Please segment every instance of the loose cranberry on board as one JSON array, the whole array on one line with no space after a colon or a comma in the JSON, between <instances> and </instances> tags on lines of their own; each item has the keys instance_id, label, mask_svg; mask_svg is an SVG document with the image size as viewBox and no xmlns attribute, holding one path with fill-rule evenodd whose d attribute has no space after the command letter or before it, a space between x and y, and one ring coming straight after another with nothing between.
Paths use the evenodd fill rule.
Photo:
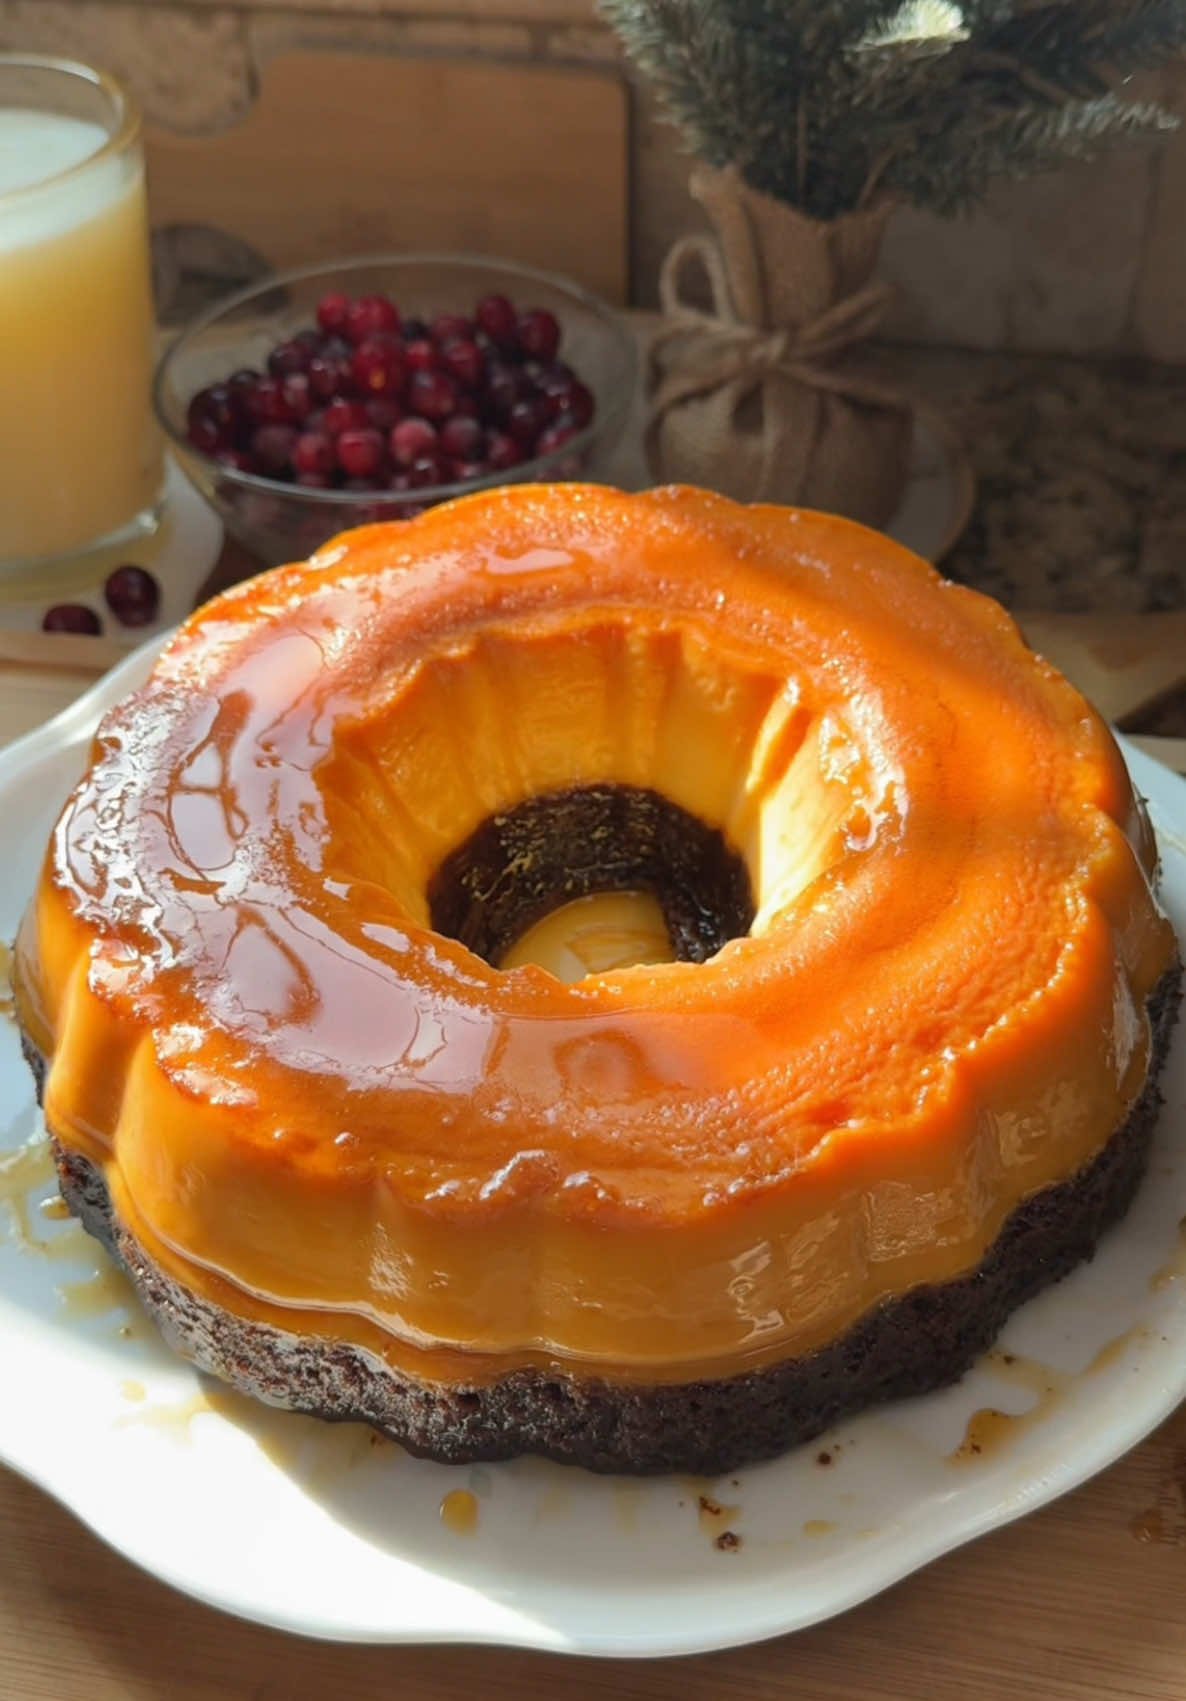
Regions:
<instances>
[{"instance_id":1,"label":"loose cranberry on board","mask_svg":"<svg viewBox=\"0 0 1186 1701\"><path fill-rule=\"evenodd\" d=\"M114 569L108 576L104 585L104 599L120 624L131 627L148 626L156 617L160 604L160 586L154 575L140 565L128 564Z\"/></svg>"},{"instance_id":2,"label":"loose cranberry on board","mask_svg":"<svg viewBox=\"0 0 1186 1701\"><path fill-rule=\"evenodd\" d=\"M97 613L86 605L68 603L51 606L42 617L42 629L47 632L99 635L102 631L102 623Z\"/></svg>"}]
</instances>

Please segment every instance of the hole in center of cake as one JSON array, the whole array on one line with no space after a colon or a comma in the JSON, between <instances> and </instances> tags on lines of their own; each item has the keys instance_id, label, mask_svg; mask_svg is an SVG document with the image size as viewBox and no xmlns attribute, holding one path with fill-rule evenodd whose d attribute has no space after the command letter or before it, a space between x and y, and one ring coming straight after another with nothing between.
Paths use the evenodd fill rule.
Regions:
<instances>
[{"instance_id":1,"label":"hole in center of cake","mask_svg":"<svg viewBox=\"0 0 1186 1701\"><path fill-rule=\"evenodd\" d=\"M529 928L502 957L498 966L508 970L532 963L544 968L565 984L572 984L588 976L627 967L674 961L676 955L661 906L652 894L640 891L596 893L565 903Z\"/></svg>"},{"instance_id":2,"label":"hole in center of cake","mask_svg":"<svg viewBox=\"0 0 1186 1701\"><path fill-rule=\"evenodd\" d=\"M561 980L670 957L703 962L736 935L762 936L779 926L841 859L871 844L886 817L885 775L867 759L866 737L845 704L823 704L801 681L758 667L751 656L649 616L632 625L603 616L572 629L468 634L448 648L385 669L354 718L341 717L315 775L325 814L318 855L325 879L367 889L389 920L455 937L498 968L538 959Z\"/></svg>"},{"instance_id":3,"label":"hole in center of cake","mask_svg":"<svg viewBox=\"0 0 1186 1701\"><path fill-rule=\"evenodd\" d=\"M427 894L432 928L461 942L493 966L508 968L536 961L566 981L634 963L679 960L702 963L750 928L755 909L746 864L720 832L652 789L606 784L574 787L538 795L490 817L446 857L430 881Z\"/></svg>"}]
</instances>

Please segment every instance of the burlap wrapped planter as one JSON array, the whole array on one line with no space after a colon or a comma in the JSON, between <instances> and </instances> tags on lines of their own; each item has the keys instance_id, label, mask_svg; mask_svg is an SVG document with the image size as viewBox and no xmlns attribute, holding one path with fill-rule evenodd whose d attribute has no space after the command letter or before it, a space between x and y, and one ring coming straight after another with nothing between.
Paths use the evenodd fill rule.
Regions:
<instances>
[{"instance_id":1,"label":"burlap wrapped planter","mask_svg":"<svg viewBox=\"0 0 1186 1701\"><path fill-rule=\"evenodd\" d=\"M900 505L908 469L914 412L909 398L859 370L858 349L880 324L892 291L872 279L889 210L887 205L822 222L747 186L736 169L697 168L691 178L692 192L709 214L716 236L692 235L679 240L668 254L659 284L667 324L653 343L647 451L655 479L708 485L737 500L791 503L835 512L883 528ZM711 292L708 311L691 304L684 293L692 262L701 264Z\"/></svg>"}]
</instances>

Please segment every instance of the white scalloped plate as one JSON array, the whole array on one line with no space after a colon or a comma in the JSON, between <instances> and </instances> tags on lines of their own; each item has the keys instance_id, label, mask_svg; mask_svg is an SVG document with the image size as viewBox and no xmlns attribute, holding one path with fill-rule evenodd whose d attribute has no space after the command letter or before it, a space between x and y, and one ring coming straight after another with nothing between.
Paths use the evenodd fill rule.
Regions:
<instances>
[{"instance_id":1,"label":"white scalloped plate","mask_svg":"<svg viewBox=\"0 0 1186 1701\"><path fill-rule=\"evenodd\" d=\"M35 1147L0 1167L0 1338L6 1343L0 1457L60 1499L115 1548L172 1585L229 1612L303 1634L351 1641L484 1641L600 1655L689 1654L788 1632L848 1608L948 1550L1067 1491L1132 1447L1186 1395L1186 1044L1179 1024L1149 1179L1130 1214L1088 1266L1014 1315L996 1352L953 1390L880 1410L783 1459L711 1485L679 1478L627 1483L530 1460L466 1471L414 1460L356 1427L332 1428L253 1405L203 1379L161 1347L128 1289L76 1227L40 1210L54 1189ZM7 874L0 902L0 937L11 939L60 803L82 766L98 713L146 675L155 646L136 655L62 716L0 754L0 851ZM1133 751L1128 758L1162 836L1165 900L1181 935L1186 933L1186 783ZM10 1114L0 1151L17 1151L42 1132L14 1026L0 1023L0 1084ZM979 1408L1029 1415L984 1428L980 1453L961 1445ZM477 1526L465 1532L441 1502L459 1488L476 1497ZM726 1528L740 1539L727 1552L716 1545Z\"/></svg>"}]
</instances>

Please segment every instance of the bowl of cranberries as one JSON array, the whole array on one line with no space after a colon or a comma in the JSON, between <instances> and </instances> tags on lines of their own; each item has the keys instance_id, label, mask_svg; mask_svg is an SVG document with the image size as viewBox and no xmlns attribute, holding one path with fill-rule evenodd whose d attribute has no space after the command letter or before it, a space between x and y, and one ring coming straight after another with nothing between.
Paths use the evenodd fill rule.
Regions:
<instances>
[{"instance_id":1,"label":"bowl of cranberries","mask_svg":"<svg viewBox=\"0 0 1186 1701\"><path fill-rule=\"evenodd\" d=\"M458 256L395 256L360 259L279 274L223 300L192 323L171 346L158 369L154 392L157 411L186 475L219 512L230 531L266 564L303 558L341 530L378 519L411 518L429 506L478 489L514 481L606 477L629 410L635 382L634 342L619 317L600 301L563 279L510 264Z\"/></svg>"}]
</instances>

